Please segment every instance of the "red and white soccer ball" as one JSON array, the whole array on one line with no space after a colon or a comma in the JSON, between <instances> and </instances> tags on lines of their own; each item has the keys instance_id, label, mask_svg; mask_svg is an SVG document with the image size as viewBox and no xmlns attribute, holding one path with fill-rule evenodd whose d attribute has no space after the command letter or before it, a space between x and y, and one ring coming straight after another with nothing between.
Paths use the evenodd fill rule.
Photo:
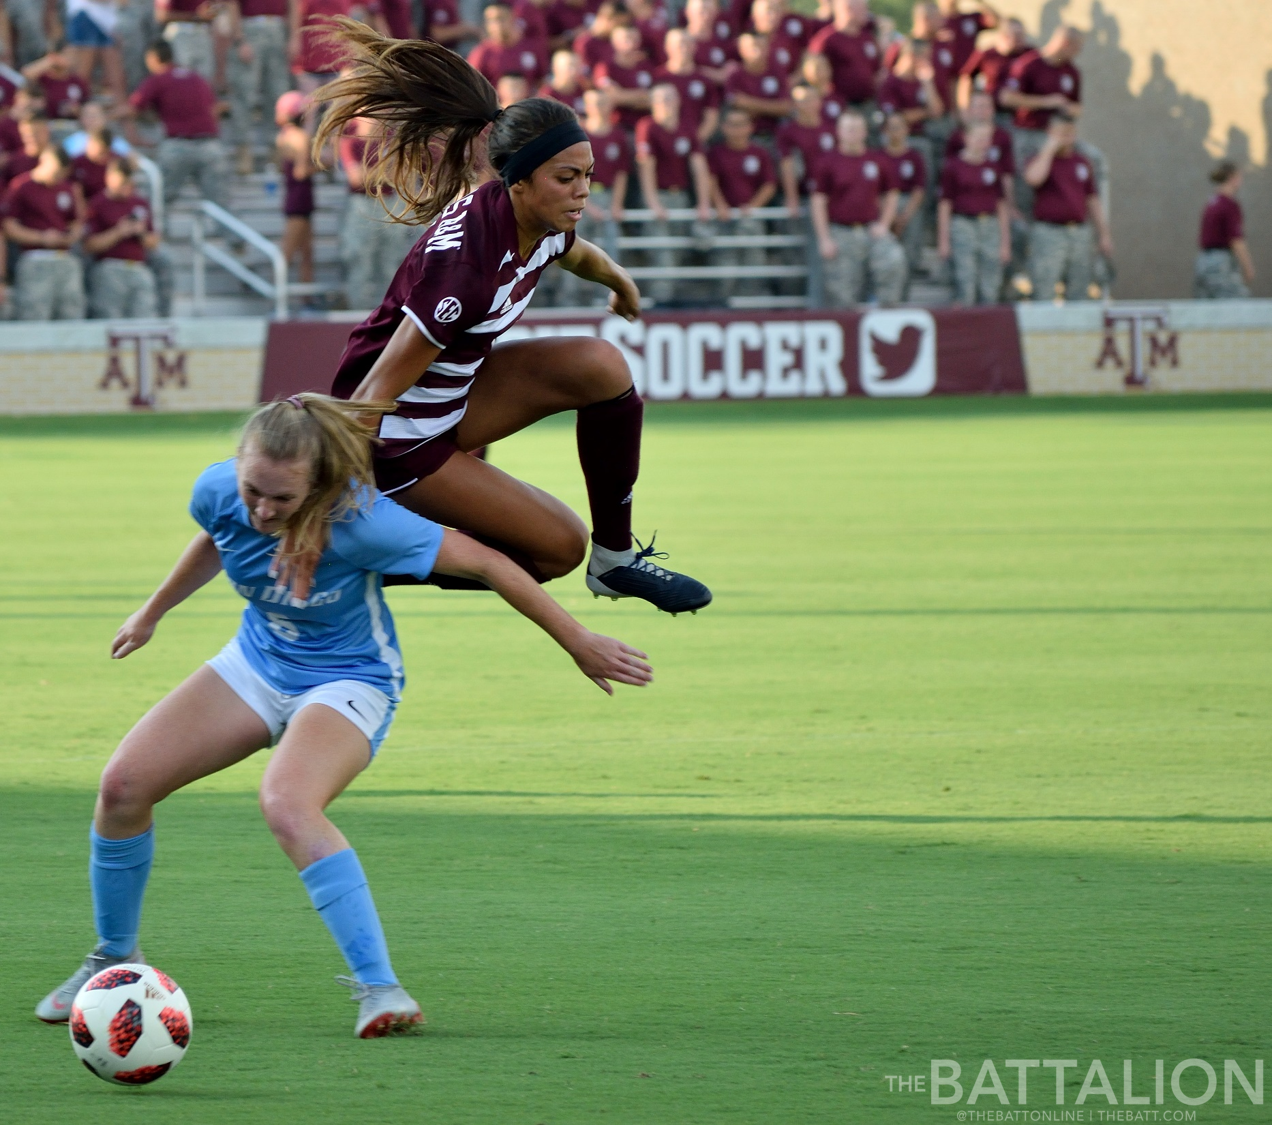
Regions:
<instances>
[{"instance_id":1,"label":"red and white soccer ball","mask_svg":"<svg viewBox=\"0 0 1272 1125\"><path fill-rule=\"evenodd\" d=\"M159 1079L184 1057L192 1032L192 1014L185 994L169 976L152 966L124 963L99 972L84 984L73 1003L68 1027L74 1051L87 1068L101 1079L124 1085L144 1085Z\"/></svg>"}]
</instances>

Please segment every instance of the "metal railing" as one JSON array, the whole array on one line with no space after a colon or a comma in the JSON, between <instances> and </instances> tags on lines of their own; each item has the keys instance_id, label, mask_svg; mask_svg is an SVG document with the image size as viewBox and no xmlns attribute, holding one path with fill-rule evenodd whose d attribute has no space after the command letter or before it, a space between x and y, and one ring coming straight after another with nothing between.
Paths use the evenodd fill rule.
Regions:
<instances>
[{"instance_id":1,"label":"metal railing","mask_svg":"<svg viewBox=\"0 0 1272 1125\"><path fill-rule=\"evenodd\" d=\"M164 178L160 167L148 157L136 154L136 164L146 182L151 212L153 229L158 232L165 232Z\"/></svg>"},{"instance_id":2,"label":"metal railing","mask_svg":"<svg viewBox=\"0 0 1272 1125\"><path fill-rule=\"evenodd\" d=\"M192 216L193 274L193 302L195 315L202 315L206 297L206 265L209 260L224 269L255 292L274 303L274 316L279 319L287 318L289 292L287 262L280 248L273 242L217 204L202 199ZM241 240L263 254L272 266L273 279L272 284L222 247L206 240L206 228L209 222Z\"/></svg>"},{"instance_id":3,"label":"metal railing","mask_svg":"<svg viewBox=\"0 0 1272 1125\"><path fill-rule=\"evenodd\" d=\"M658 218L651 209L627 209L620 220L609 220L602 225L601 245L639 281L707 281L803 279L807 290L801 295L755 297L729 296L728 304L743 306L806 306L816 298L812 291L821 272L808 256L816 254L815 244L802 231L806 213L792 215L783 205L753 209L748 217L770 223L799 224L801 233L741 235L715 233L714 226L721 221L712 211L710 219L702 220L696 208L675 208L665 211L668 222L693 226L687 235L622 234L624 224L649 224ZM761 265L726 264L722 265L631 265L632 251L641 254L665 250L704 254L734 249L801 250L805 259L804 264L771 262Z\"/></svg>"}]
</instances>

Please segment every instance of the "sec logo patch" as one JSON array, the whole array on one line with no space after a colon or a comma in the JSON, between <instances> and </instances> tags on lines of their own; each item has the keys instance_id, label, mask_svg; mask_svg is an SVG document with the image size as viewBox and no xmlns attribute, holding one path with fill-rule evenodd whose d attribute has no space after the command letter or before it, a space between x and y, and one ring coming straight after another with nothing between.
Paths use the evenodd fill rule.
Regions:
<instances>
[{"instance_id":1,"label":"sec logo patch","mask_svg":"<svg viewBox=\"0 0 1272 1125\"><path fill-rule=\"evenodd\" d=\"M449 323L455 321L462 313L462 303L455 297L446 297L438 302L434 312L434 319L439 323Z\"/></svg>"}]
</instances>

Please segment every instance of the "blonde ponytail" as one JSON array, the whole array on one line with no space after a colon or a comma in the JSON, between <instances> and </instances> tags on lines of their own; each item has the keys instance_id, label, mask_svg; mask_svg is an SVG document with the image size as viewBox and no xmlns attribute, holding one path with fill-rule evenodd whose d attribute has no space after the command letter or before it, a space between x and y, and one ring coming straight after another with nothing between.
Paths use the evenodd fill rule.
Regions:
<instances>
[{"instance_id":1,"label":"blonde ponytail","mask_svg":"<svg viewBox=\"0 0 1272 1125\"><path fill-rule=\"evenodd\" d=\"M308 599L317 562L330 541L330 525L365 505L374 492L371 446L377 442L378 417L397 408L394 402L351 402L315 393L304 393L259 407L243 428L238 451L252 450L274 461L306 461L310 467L310 493L278 534L281 541L276 556L279 584L291 587L294 598Z\"/></svg>"}]
</instances>

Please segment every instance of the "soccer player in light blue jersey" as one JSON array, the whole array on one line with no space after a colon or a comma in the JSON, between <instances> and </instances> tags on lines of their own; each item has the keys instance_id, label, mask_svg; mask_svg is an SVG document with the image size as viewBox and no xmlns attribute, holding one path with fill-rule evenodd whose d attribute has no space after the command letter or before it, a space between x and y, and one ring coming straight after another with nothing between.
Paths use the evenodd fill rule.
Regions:
<instances>
[{"instance_id":1,"label":"soccer player in light blue jersey","mask_svg":"<svg viewBox=\"0 0 1272 1125\"><path fill-rule=\"evenodd\" d=\"M405 680L394 624L380 586L385 572L425 579L434 572L483 582L555 639L588 677L612 695L611 681L642 686L653 678L643 652L584 629L507 556L402 508L373 490L370 436L390 404L351 403L309 393L260 408L246 424L237 458L208 467L195 484L190 510L200 529L158 591L120 627L111 654L120 659L147 643L163 616L224 570L247 604L238 633L222 651L154 706L125 737L103 772L90 839L90 879L98 944L77 972L41 1002L35 1013L46 1022L65 1022L81 984L102 968L143 959L138 943L141 907L154 849L153 806L181 787L226 768L277 741L260 790L261 811L344 956L352 976L341 978L360 1005L354 1034L367 1039L406 1030L424 1021L419 1006L398 983L369 888L355 851L323 811L371 761L389 729Z\"/></svg>"}]
</instances>

